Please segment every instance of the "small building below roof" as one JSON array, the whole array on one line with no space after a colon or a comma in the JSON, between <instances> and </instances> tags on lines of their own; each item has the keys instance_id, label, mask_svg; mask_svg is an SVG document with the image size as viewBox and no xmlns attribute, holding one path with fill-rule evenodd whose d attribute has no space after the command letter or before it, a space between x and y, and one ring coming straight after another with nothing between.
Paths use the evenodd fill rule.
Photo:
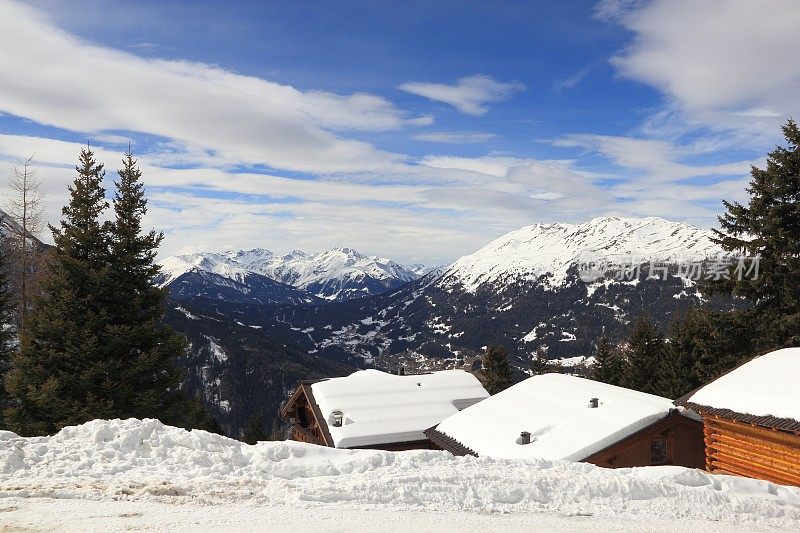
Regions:
<instances>
[{"instance_id":1,"label":"small building below roof","mask_svg":"<svg viewBox=\"0 0 800 533\"><path fill-rule=\"evenodd\" d=\"M785 348L754 358L702 387L676 400L676 404L695 411L703 418L706 441L706 469L711 472L733 474L800 486L800 387L797 380L800 375L800 348Z\"/></svg>"},{"instance_id":2,"label":"small building below roof","mask_svg":"<svg viewBox=\"0 0 800 533\"><path fill-rule=\"evenodd\" d=\"M606 467L627 467L671 464L692 467L702 467L704 463L702 426L695 414L678 411L669 399L573 376L560 374L545 374L532 377L452 416L426 432L430 439L455 454L470 454L498 458L567 460L588 462Z\"/></svg>"},{"instance_id":3,"label":"small building below roof","mask_svg":"<svg viewBox=\"0 0 800 533\"><path fill-rule=\"evenodd\" d=\"M338 448L369 448L395 450L437 448L425 436L424 431L461 410L485 399L489 395L475 376L462 370L450 370L418 375L396 375L374 370L363 370L347 376L312 382L301 382L280 412L281 417L292 422L292 439Z\"/></svg>"}]
</instances>

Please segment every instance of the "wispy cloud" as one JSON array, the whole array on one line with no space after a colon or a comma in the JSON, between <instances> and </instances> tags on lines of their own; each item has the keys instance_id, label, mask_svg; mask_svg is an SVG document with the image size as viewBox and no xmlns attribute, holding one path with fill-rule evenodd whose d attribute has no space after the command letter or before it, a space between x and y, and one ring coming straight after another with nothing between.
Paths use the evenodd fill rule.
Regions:
<instances>
[{"instance_id":1,"label":"wispy cloud","mask_svg":"<svg viewBox=\"0 0 800 533\"><path fill-rule=\"evenodd\" d=\"M506 82L500 82L489 76L481 75L475 75L461 78L453 85L437 83L415 82L407 82L400 85L398 89L436 101L440 101L451 105L464 114L479 116L486 114L491 104L506 100L516 92L523 91L525 87L520 81Z\"/></svg>"},{"instance_id":2,"label":"wispy cloud","mask_svg":"<svg viewBox=\"0 0 800 533\"><path fill-rule=\"evenodd\" d=\"M567 89L570 89L576 86L592 71L592 67L587 66L580 69L564 79L558 81L553 85L553 89L557 92L561 92Z\"/></svg>"},{"instance_id":3,"label":"wispy cloud","mask_svg":"<svg viewBox=\"0 0 800 533\"><path fill-rule=\"evenodd\" d=\"M380 131L432 123L431 117L411 117L380 96L361 93L343 95L320 91L301 91L293 87L204 64L141 58L129 53L87 44L53 26L36 11L15 2L0 3L0 28L4 53L0 55L0 71L26 74L18 76L4 76L0 88L0 111L73 131L93 133L118 131L145 132L209 150L238 163L260 164L280 169L313 172L360 171L377 168L401 160L402 156L382 151L367 143L338 136L333 132L350 131ZM58 68L31 68L31 65L58 65Z\"/></svg>"},{"instance_id":4,"label":"wispy cloud","mask_svg":"<svg viewBox=\"0 0 800 533\"><path fill-rule=\"evenodd\" d=\"M496 138L497 134L485 132L432 132L430 133L418 134L413 136L414 139L429 142L452 144L463 144L484 143Z\"/></svg>"}]
</instances>

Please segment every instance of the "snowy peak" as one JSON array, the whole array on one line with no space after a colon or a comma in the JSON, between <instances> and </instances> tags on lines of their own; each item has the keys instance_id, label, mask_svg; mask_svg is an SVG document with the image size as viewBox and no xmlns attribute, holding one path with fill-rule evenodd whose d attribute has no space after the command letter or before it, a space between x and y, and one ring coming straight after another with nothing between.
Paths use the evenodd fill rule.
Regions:
<instances>
[{"instance_id":1,"label":"snowy peak","mask_svg":"<svg viewBox=\"0 0 800 533\"><path fill-rule=\"evenodd\" d=\"M162 285L167 285L184 273L194 269L207 271L240 281L249 273L255 273L309 292L324 299L341 301L381 293L398 287L420 277L416 272L387 258L365 255L351 248L341 247L322 252L309 254L298 250L282 255L263 249L257 249L221 252L207 252L166 258L162 263L163 278Z\"/></svg>"},{"instance_id":2,"label":"snowy peak","mask_svg":"<svg viewBox=\"0 0 800 533\"><path fill-rule=\"evenodd\" d=\"M535 224L505 234L474 253L460 258L448 268L443 277L443 284L461 283L470 292L484 283L513 278L534 279L546 274L551 275L549 283L556 286L565 280L569 268L580 260L595 259L622 260L628 258L665 261L696 260L720 254L722 250L711 239L713 232L684 223L668 221L657 217L641 218L599 217L588 222L579 224Z\"/></svg>"},{"instance_id":3,"label":"snowy peak","mask_svg":"<svg viewBox=\"0 0 800 533\"><path fill-rule=\"evenodd\" d=\"M161 275L158 280L158 285L163 286L169 285L183 275L189 272L209 272L241 282L248 274L248 270L241 268L230 262L224 254L212 253L198 253L194 254L168 257L161 262Z\"/></svg>"}]
</instances>

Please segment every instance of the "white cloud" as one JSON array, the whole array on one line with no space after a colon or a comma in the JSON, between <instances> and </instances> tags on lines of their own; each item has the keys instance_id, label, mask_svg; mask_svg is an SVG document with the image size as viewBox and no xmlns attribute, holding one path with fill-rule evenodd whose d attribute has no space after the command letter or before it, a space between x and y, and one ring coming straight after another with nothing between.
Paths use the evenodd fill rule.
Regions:
<instances>
[{"instance_id":1,"label":"white cloud","mask_svg":"<svg viewBox=\"0 0 800 533\"><path fill-rule=\"evenodd\" d=\"M667 141L627 137L584 134L577 134L564 137L554 142L554 146L571 147L579 147L596 151L610 159L618 166L643 172L640 179L651 179L664 184L675 181L708 176L727 176L748 174L749 167L757 161L749 160L710 165L702 164L685 164L680 161L689 155L694 155L696 151L692 146L686 147L676 146Z\"/></svg>"},{"instance_id":2,"label":"white cloud","mask_svg":"<svg viewBox=\"0 0 800 533\"><path fill-rule=\"evenodd\" d=\"M777 118L800 112L800 64L795 55L800 46L800 3L795 0L656 0L648 3L611 0L598 4L598 15L616 21L634 33L634 40L611 61L621 75L655 86L692 119L718 127L776 128Z\"/></svg>"},{"instance_id":3,"label":"white cloud","mask_svg":"<svg viewBox=\"0 0 800 533\"><path fill-rule=\"evenodd\" d=\"M449 85L437 83L413 82L407 82L400 85L398 89L429 99L446 103L454 107L464 114L479 116L486 114L490 104L509 99L513 93L524 90L525 86L517 81L508 83L497 81L489 76L481 75L474 75L460 78L455 85Z\"/></svg>"},{"instance_id":4,"label":"white cloud","mask_svg":"<svg viewBox=\"0 0 800 533\"><path fill-rule=\"evenodd\" d=\"M485 132L433 132L429 133L414 135L413 139L423 141L450 144L461 144L484 143L496 138L497 134Z\"/></svg>"},{"instance_id":5,"label":"white cloud","mask_svg":"<svg viewBox=\"0 0 800 533\"><path fill-rule=\"evenodd\" d=\"M541 159L492 153L478 158L436 154L414 161L408 155L385 152L370 144L347 138L348 132L382 131L431 124L432 116L412 116L378 96L358 92L349 95L306 91L204 64L141 58L132 54L88 44L56 28L38 13L13 1L0 2L0 69L7 74L0 79L0 112L69 130L118 148L140 132L154 136L140 160L151 203L147 223L167 231L162 254L217 248L264 246L280 251L298 248L317 250L343 244L406 261L444 262L474 250L494 236L533 222L579 221L604 213L662 216L714 221L706 203L741 192L747 161L720 165L687 164L691 156L711 152L730 139L698 139L681 145L673 139L578 135L561 138L556 144L602 154L622 170L616 177L586 171L573 159ZM44 182L49 222L58 221L80 144L38 137L0 134L0 162L36 152ZM502 83L483 75L460 79L455 85L411 84L423 96L448 103L468 114L483 115L492 104L523 88L519 83ZM417 134L415 139L446 144L489 141L494 134L474 131ZM646 126L663 134L668 124L679 138L688 130L676 100L675 109L651 120ZM762 102L739 103L733 108L741 120L771 120L779 108ZM97 158L107 164L109 185L122 154L98 147ZM737 178L703 186L684 183L688 177L731 175ZM273 168L268 174L241 168L256 164Z\"/></svg>"},{"instance_id":6,"label":"white cloud","mask_svg":"<svg viewBox=\"0 0 800 533\"><path fill-rule=\"evenodd\" d=\"M3 40L3 52L0 56L0 111L44 124L93 135L121 131L144 132L212 152L219 157L240 163L264 164L274 168L313 172L363 171L375 169L401 161L403 156L380 151L367 143L339 137L333 131L378 131L432 123L432 117L409 117L383 98L367 94L340 95L321 91L306 91L204 64L141 58L129 53L96 46L83 42L53 26L38 12L12 1L0 2L0 34Z\"/></svg>"}]
</instances>

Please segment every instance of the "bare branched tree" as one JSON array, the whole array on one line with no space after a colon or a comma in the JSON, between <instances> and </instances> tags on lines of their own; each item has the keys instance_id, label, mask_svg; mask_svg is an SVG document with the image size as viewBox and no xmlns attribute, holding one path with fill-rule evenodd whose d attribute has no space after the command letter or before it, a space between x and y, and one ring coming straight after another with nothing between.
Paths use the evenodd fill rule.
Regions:
<instances>
[{"instance_id":1,"label":"bare branched tree","mask_svg":"<svg viewBox=\"0 0 800 533\"><path fill-rule=\"evenodd\" d=\"M44 200L40 189L42 183L36 171L34 155L25 160L19 159L11 168L11 173L7 182L9 193L6 199L6 211L10 219L8 226L13 262L11 280L18 294L20 327L23 333L34 290L33 283L37 269L40 249L35 239L43 229L44 221Z\"/></svg>"}]
</instances>

